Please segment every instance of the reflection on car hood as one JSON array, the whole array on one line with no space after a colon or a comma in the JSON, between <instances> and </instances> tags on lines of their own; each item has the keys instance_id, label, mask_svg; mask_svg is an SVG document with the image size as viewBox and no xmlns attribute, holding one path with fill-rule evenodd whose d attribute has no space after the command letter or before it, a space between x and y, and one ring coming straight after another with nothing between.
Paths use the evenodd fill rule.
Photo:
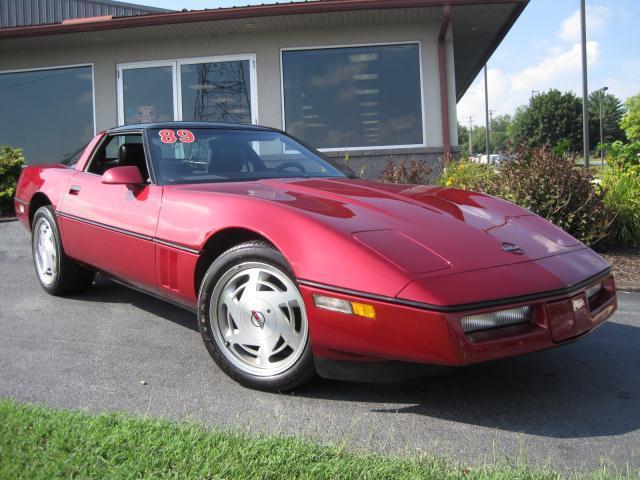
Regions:
<instances>
[{"instance_id":1,"label":"reflection on car hood","mask_svg":"<svg viewBox=\"0 0 640 480\"><path fill-rule=\"evenodd\" d=\"M352 236L357 241L357 233L383 230L401 233L401 237L411 239L450 264L450 273L529 261L564 253L585 247L580 242L545 220L520 207L496 198L476 193L442 187L387 184L363 180L339 179L285 179L235 183L188 185L184 189L243 195L279 203L283 206L301 211L336 230ZM393 242L381 241L381 255L393 256L406 264L411 264L415 249L408 249L404 259L402 242L397 243L395 253ZM401 238L394 233L384 238Z\"/></svg>"}]
</instances>

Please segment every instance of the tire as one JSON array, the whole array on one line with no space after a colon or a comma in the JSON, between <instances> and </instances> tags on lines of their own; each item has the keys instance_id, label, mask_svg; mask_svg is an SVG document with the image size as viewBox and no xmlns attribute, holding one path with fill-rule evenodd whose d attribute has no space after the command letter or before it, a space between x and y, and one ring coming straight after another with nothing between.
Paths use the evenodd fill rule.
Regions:
<instances>
[{"instance_id":1,"label":"tire","mask_svg":"<svg viewBox=\"0 0 640 480\"><path fill-rule=\"evenodd\" d=\"M43 206L37 210L34 216L32 227L32 255L38 279L44 290L52 295L59 295L77 293L87 289L92 285L95 273L72 260L65 254L61 241L56 219L52 206Z\"/></svg>"},{"instance_id":2,"label":"tire","mask_svg":"<svg viewBox=\"0 0 640 480\"><path fill-rule=\"evenodd\" d=\"M215 362L228 376L246 387L266 391L284 391L292 389L314 378L315 374L305 306L291 270L283 256L266 241L249 241L231 248L218 257L208 269L201 284L198 301L198 322L201 335L207 349Z\"/></svg>"}]
</instances>

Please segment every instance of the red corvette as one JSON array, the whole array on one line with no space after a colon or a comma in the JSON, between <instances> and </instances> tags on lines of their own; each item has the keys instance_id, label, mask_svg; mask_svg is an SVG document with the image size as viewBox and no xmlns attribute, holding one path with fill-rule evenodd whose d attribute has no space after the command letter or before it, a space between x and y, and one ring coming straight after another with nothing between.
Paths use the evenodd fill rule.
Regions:
<instances>
[{"instance_id":1,"label":"red corvette","mask_svg":"<svg viewBox=\"0 0 640 480\"><path fill-rule=\"evenodd\" d=\"M609 265L590 249L543 219L513 204L482 194L432 186L393 185L358 179L343 167L280 131L261 127L176 122L119 127L97 135L78 158L67 165L29 166L22 171L15 200L17 216L32 233L33 257L39 281L47 292L56 295L81 291L91 285L96 271L139 290L196 311L201 335L210 354L223 371L243 385L266 390L291 389L315 376L356 380L398 379L422 374L435 366L458 366L542 350L575 340L603 323L617 308L614 280Z\"/></svg>"}]
</instances>

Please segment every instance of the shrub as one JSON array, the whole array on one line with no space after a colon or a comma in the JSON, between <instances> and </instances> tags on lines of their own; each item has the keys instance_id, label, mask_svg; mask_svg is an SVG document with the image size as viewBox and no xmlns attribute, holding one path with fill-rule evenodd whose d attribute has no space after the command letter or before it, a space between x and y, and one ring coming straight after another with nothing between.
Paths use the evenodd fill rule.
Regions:
<instances>
[{"instance_id":1,"label":"shrub","mask_svg":"<svg viewBox=\"0 0 640 480\"><path fill-rule=\"evenodd\" d=\"M604 203L611 209L616 212L611 228L608 243L619 245L640 245L640 169L624 168L614 165L610 165L605 169L602 180L602 184L604 188Z\"/></svg>"},{"instance_id":2,"label":"shrub","mask_svg":"<svg viewBox=\"0 0 640 480\"><path fill-rule=\"evenodd\" d=\"M438 184L442 186L447 186L484 193L492 194L496 193L497 185L497 172L495 168L489 165L463 161L448 163L438 180Z\"/></svg>"},{"instance_id":3,"label":"shrub","mask_svg":"<svg viewBox=\"0 0 640 480\"><path fill-rule=\"evenodd\" d=\"M504 163L500 169L500 179L498 195L523 207L545 218L588 245L594 245L607 237L613 213L604 203L605 192L595 184L591 173L581 168L575 168L575 158L564 158L557 155L548 147L541 147L527 152L523 150L517 153L514 160Z\"/></svg>"},{"instance_id":4,"label":"shrub","mask_svg":"<svg viewBox=\"0 0 640 480\"><path fill-rule=\"evenodd\" d=\"M394 160L389 159L380 177L381 182L405 184L422 184L426 182L433 169L427 165L424 161L414 160L409 161L407 165L403 159L397 164L392 161Z\"/></svg>"},{"instance_id":5,"label":"shrub","mask_svg":"<svg viewBox=\"0 0 640 480\"><path fill-rule=\"evenodd\" d=\"M614 141L609 147L607 155L607 164L623 170L634 169L640 173L640 141L628 143L624 143L620 141Z\"/></svg>"},{"instance_id":6,"label":"shrub","mask_svg":"<svg viewBox=\"0 0 640 480\"><path fill-rule=\"evenodd\" d=\"M24 157L21 149L7 146L0 146L0 213L6 213L11 211L13 207L13 200L15 193L16 183L21 172L21 168L24 162Z\"/></svg>"}]
</instances>

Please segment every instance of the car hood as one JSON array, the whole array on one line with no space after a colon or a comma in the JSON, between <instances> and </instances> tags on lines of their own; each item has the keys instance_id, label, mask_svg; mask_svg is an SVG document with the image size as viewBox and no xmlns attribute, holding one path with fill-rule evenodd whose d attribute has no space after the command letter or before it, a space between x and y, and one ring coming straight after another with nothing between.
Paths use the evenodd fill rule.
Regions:
<instances>
[{"instance_id":1,"label":"car hood","mask_svg":"<svg viewBox=\"0 0 640 480\"><path fill-rule=\"evenodd\" d=\"M180 187L190 190L247 196L277 203L311 217L381 255L402 270L411 275L454 273L536 260L585 248L580 242L542 218L511 203L486 195L450 188L389 184L357 179L287 179L250 182L187 185Z\"/></svg>"}]
</instances>

